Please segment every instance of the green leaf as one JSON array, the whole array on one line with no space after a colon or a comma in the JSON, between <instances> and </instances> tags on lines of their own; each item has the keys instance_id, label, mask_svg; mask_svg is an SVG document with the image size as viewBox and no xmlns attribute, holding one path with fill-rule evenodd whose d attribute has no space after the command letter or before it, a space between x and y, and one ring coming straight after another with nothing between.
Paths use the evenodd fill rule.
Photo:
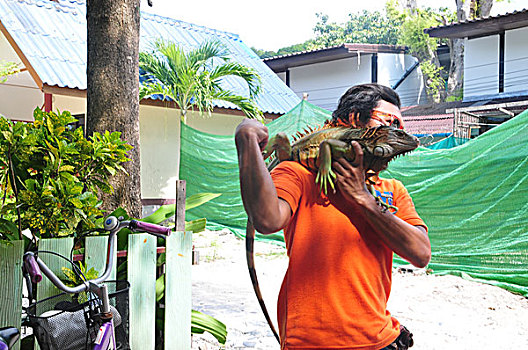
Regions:
<instances>
[{"instance_id":1,"label":"green leaf","mask_svg":"<svg viewBox=\"0 0 528 350\"><path fill-rule=\"evenodd\" d=\"M0 232L6 236L9 240L19 240L18 229L16 225L16 224L8 220L1 218L0 219Z\"/></svg>"},{"instance_id":2,"label":"green leaf","mask_svg":"<svg viewBox=\"0 0 528 350\"><path fill-rule=\"evenodd\" d=\"M59 172L72 172L76 169L71 165L64 165L59 168Z\"/></svg>"},{"instance_id":3,"label":"green leaf","mask_svg":"<svg viewBox=\"0 0 528 350\"><path fill-rule=\"evenodd\" d=\"M186 198L186 202L185 209L188 210L199 206L211 200L220 196L222 194L218 193L199 193L194 195L193 195Z\"/></svg>"},{"instance_id":4,"label":"green leaf","mask_svg":"<svg viewBox=\"0 0 528 350\"><path fill-rule=\"evenodd\" d=\"M116 171L115 169L107 164L104 164L105 169L109 172L112 176L115 175Z\"/></svg>"},{"instance_id":5,"label":"green leaf","mask_svg":"<svg viewBox=\"0 0 528 350\"><path fill-rule=\"evenodd\" d=\"M156 301L158 302L164 297L165 283L165 274L163 274L158 278L157 278L155 287L156 291Z\"/></svg>"},{"instance_id":6,"label":"green leaf","mask_svg":"<svg viewBox=\"0 0 528 350\"><path fill-rule=\"evenodd\" d=\"M214 336L221 344L225 344L227 335L227 329L225 324L208 315L192 309L191 320L191 332L197 334L207 332Z\"/></svg>"},{"instance_id":7,"label":"green leaf","mask_svg":"<svg viewBox=\"0 0 528 350\"><path fill-rule=\"evenodd\" d=\"M68 201L71 203L77 208L83 208L83 204L82 201L77 198L72 198Z\"/></svg>"},{"instance_id":8,"label":"green leaf","mask_svg":"<svg viewBox=\"0 0 528 350\"><path fill-rule=\"evenodd\" d=\"M190 221L186 221L185 224L185 231L191 231L194 233L196 233L204 231L206 226L206 218L200 218L202 219L198 219Z\"/></svg>"}]
</instances>

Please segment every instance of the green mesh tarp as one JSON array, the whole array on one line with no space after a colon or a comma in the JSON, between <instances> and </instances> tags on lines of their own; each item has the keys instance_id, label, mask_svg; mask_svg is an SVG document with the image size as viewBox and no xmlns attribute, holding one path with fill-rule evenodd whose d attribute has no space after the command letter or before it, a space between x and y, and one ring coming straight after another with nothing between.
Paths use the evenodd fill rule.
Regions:
<instances>
[{"instance_id":1,"label":"green mesh tarp","mask_svg":"<svg viewBox=\"0 0 528 350\"><path fill-rule=\"evenodd\" d=\"M528 138L528 110L524 113L470 141L451 149L432 150L423 148L393 162L384 176L400 179L410 192L419 213L429 227L433 256L429 267L436 273L443 274L448 273L485 281L528 296L528 149L526 145Z\"/></svg>"},{"instance_id":2,"label":"green mesh tarp","mask_svg":"<svg viewBox=\"0 0 528 350\"><path fill-rule=\"evenodd\" d=\"M203 205L188 211L185 219L189 220L206 217L210 229L228 228L238 236L244 236L247 217L241 201L238 174L238 163L235 145L234 136L223 136L213 135L201 132L182 124L181 129L181 145L180 178L186 180L187 196L199 193L222 193L219 197ZM266 125L271 136L281 131L291 136L309 126L321 125L332 116L329 112L305 101L303 101L286 114ZM256 240L267 240L283 245L283 237L281 233L271 235L257 235Z\"/></svg>"},{"instance_id":3,"label":"green mesh tarp","mask_svg":"<svg viewBox=\"0 0 528 350\"><path fill-rule=\"evenodd\" d=\"M428 225L433 254L429 267L437 274L453 274L494 284L528 296L528 147L524 146L528 138L528 111L474 139L455 148L434 150L423 148L393 162L382 176L396 178L402 181L409 190L420 215ZM187 181L187 195L206 192L223 193L219 198L187 212L187 219L207 217L210 228L227 227L242 237L247 218L242 205L239 190L237 157L233 137L216 136L199 132L182 125L182 147L180 177ZM290 112L268 125L272 135L281 130L291 135L309 125L321 125L331 114L306 102L302 102ZM275 242L282 242L282 235L263 236Z\"/></svg>"},{"instance_id":4,"label":"green mesh tarp","mask_svg":"<svg viewBox=\"0 0 528 350\"><path fill-rule=\"evenodd\" d=\"M470 140L469 139L451 136L449 136L439 141L426 146L426 148L433 149L447 149L455 147L463 144Z\"/></svg>"}]
</instances>

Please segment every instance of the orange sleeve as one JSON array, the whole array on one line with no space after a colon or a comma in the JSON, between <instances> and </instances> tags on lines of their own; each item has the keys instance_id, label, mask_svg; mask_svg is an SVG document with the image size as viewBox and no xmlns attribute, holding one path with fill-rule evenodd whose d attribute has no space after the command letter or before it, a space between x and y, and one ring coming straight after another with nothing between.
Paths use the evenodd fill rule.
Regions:
<instances>
[{"instance_id":1,"label":"orange sleeve","mask_svg":"<svg viewBox=\"0 0 528 350\"><path fill-rule=\"evenodd\" d=\"M416 211L413 201L407 190L401 182L397 180L394 180L394 196L395 196L394 200L395 204L399 209L395 216L397 216L408 223L414 226L423 226L427 232L428 228L423 220L419 216Z\"/></svg>"},{"instance_id":2,"label":"orange sleeve","mask_svg":"<svg viewBox=\"0 0 528 350\"><path fill-rule=\"evenodd\" d=\"M276 188L278 197L288 202L292 211L292 215L295 213L298 207L299 201L303 192L303 185L305 177L304 174L309 173L309 171L297 162L288 161L284 161L272 170L271 175Z\"/></svg>"}]
</instances>

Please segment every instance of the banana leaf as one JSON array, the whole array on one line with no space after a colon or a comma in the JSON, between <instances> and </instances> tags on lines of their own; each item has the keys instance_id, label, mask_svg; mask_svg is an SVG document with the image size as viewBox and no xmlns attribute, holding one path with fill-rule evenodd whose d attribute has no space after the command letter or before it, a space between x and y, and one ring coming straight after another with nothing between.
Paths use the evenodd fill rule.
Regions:
<instances>
[{"instance_id":1,"label":"banana leaf","mask_svg":"<svg viewBox=\"0 0 528 350\"><path fill-rule=\"evenodd\" d=\"M192 309L191 322L191 332L195 334L201 334L205 332L208 332L216 338L221 344L225 344L227 335L227 330L225 324L208 315Z\"/></svg>"}]
</instances>

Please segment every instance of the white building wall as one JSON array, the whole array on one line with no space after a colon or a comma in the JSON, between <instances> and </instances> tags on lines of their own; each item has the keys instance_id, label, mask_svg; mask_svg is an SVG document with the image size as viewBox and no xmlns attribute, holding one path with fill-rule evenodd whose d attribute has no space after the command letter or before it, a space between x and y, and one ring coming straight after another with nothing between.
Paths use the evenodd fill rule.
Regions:
<instances>
[{"instance_id":1,"label":"white building wall","mask_svg":"<svg viewBox=\"0 0 528 350\"><path fill-rule=\"evenodd\" d=\"M284 72L279 72L281 73L277 73L277 75L286 85L286 73Z\"/></svg>"},{"instance_id":2,"label":"white building wall","mask_svg":"<svg viewBox=\"0 0 528 350\"><path fill-rule=\"evenodd\" d=\"M499 52L499 35L495 35L480 38L465 40L464 71L464 99L478 96L498 94Z\"/></svg>"},{"instance_id":3,"label":"white building wall","mask_svg":"<svg viewBox=\"0 0 528 350\"><path fill-rule=\"evenodd\" d=\"M371 82L371 55L362 54L359 59L359 65L357 57L338 60L298 67L290 68L290 87L301 99L304 93L308 93L308 101L313 104L325 109L332 111L337 107L339 97L350 87L357 84Z\"/></svg>"},{"instance_id":4,"label":"white building wall","mask_svg":"<svg viewBox=\"0 0 528 350\"><path fill-rule=\"evenodd\" d=\"M33 121L33 111L37 106L42 107L44 100L44 96L27 70L8 77L5 83L0 84L0 114L12 120ZM0 61L6 61L18 63L22 70L24 66L18 56L2 33L0 31Z\"/></svg>"},{"instance_id":5,"label":"white building wall","mask_svg":"<svg viewBox=\"0 0 528 350\"><path fill-rule=\"evenodd\" d=\"M75 97L62 95L58 95L54 94L56 95L52 95L52 109L54 112L61 111L59 112L68 111L73 115L78 115L82 114L86 115L87 106L86 105L86 98L82 97Z\"/></svg>"},{"instance_id":6,"label":"white building wall","mask_svg":"<svg viewBox=\"0 0 528 350\"><path fill-rule=\"evenodd\" d=\"M180 117L179 110L159 107L140 105L140 147L141 175L141 194L143 199L148 199L167 198L171 199L176 198L175 191L176 180L178 180L179 173L180 151Z\"/></svg>"},{"instance_id":7,"label":"white building wall","mask_svg":"<svg viewBox=\"0 0 528 350\"><path fill-rule=\"evenodd\" d=\"M144 105L140 105L140 117L141 191L143 199L176 199L175 184L179 177L180 151L180 110L168 108ZM233 135L238 124L242 121L243 117L238 116L213 113L208 117L206 113L202 116L197 112L189 112L187 116L187 125L202 132L217 135Z\"/></svg>"},{"instance_id":8,"label":"white building wall","mask_svg":"<svg viewBox=\"0 0 528 350\"><path fill-rule=\"evenodd\" d=\"M407 70L413 66L417 59L410 55L406 54L380 53L378 56L378 83L391 87L396 84ZM415 105L426 102L426 98L424 88L422 75L420 69L417 67L398 87L396 91L399 95L403 106L408 106Z\"/></svg>"},{"instance_id":9,"label":"white building wall","mask_svg":"<svg viewBox=\"0 0 528 350\"><path fill-rule=\"evenodd\" d=\"M528 28L520 28L505 32L505 55L504 92L508 93L515 92L528 92Z\"/></svg>"}]
</instances>

